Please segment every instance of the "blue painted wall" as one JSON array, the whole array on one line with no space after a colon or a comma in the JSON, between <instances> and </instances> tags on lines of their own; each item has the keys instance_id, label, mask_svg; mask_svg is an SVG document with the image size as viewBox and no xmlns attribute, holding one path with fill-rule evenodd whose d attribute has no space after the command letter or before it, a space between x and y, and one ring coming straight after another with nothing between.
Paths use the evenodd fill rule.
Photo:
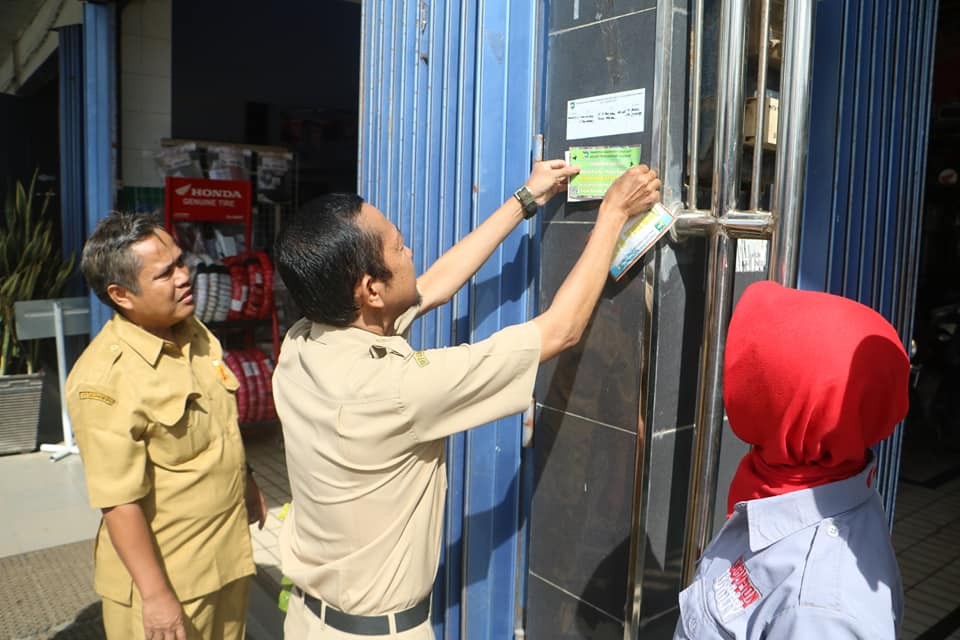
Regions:
<instances>
[{"instance_id":1,"label":"blue painted wall","mask_svg":"<svg viewBox=\"0 0 960 640\"><path fill-rule=\"evenodd\" d=\"M99 220L107 215L114 207L115 196L114 185L115 168L114 145L116 138L116 80L116 12L114 4L84 3L82 40L83 48L84 113L86 225L86 236L91 233ZM112 315L112 310L98 300L95 294L90 293L90 336L96 335Z\"/></svg>"},{"instance_id":2,"label":"blue painted wall","mask_svg":"<svg viewBox=\"0 0 960 640\"><path fill-rule=\"evenodd\" d=\"M396 223L412 248L419 273L505 201L529 174L533 130L536 2L522 1L449 3L437 1L408 2L398 1L363 4L362 29L360 168L358 191ZM444 552L433 607L438 638L502 639L513 636L520 473L520 418L515 416L452 438L447 446L449 491ZM529 228L519 228L452 302L416 323L410 341L421 348L484 339L499 328L526 320L531 273L528 254Z\"/></svg>"},{"instance_id":3,"label":"blue painted wall","mask_svg":"<svg viewBox=\"0 0 960 640\"><path fill-rule=\"evenodd\" d=\"M800 248L798 287L844 295L875 308L897 327L906 345L912 335L929 118L932 61L938 2L926 0L821 0L816 7L810 142ZM881 490L892 523L902 433L901 427L879 449Z\"/></svg>"}]
</instances>

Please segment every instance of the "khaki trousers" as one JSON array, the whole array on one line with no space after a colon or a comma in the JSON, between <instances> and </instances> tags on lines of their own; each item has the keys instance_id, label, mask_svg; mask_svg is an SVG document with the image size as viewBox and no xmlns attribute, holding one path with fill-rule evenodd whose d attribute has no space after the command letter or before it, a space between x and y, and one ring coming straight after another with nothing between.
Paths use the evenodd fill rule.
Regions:
<instances>
[{"instance_id":1,"label":"khaki trousers","mask_svg":"<svg viewBox=\"0 0 960 640\"><path fill-rule=\"evenodd\" d=\"M250 575L229 583L215 592L182 603L187 640L244 640L250 583ZM107 640L145 640L142 613L142 604L138 590L134 586L131 604L127 606L103 597L103 620Z\"/></svg>"},{"instance_id":2,"label":"khaki trousers","mask_svg":"<svg viewBox=\"0 0 960 640\"><path fill-rule=\"evenodd\" d=\"M287 612L284 623L284 640L380 640L384 639L395 640L435 640L429 617L423 624L403 632L374 636L366 635L362 636L343 632L324 624L304 603L302 598L291 594Z\"/></svg>"}]
</instances>

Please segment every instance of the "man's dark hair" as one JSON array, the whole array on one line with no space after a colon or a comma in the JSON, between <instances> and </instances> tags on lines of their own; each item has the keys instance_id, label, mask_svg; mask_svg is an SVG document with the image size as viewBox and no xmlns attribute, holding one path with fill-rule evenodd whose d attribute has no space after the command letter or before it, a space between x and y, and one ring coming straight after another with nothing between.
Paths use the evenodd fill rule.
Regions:
<instances>
[{"instance_id":1,"label":"man's dark hair","mask_svg":"<svg viewBox=\"0 0 960 640\"><path fill-rule=\"evenodd\" d=\"M274 255L277 269L295 303L309 320L341 327L349 325L356 319L359 310L354 297L355 286L365 273L382 282L389 282L393 275L384 263L382 239L378 234L362 228L357 221L364 199L357 194L328 194L306 203L288 220L276 238Z\"/></svg>"},{"instance_id":2,"label":"man's dark hair","mask_svg":"<svg viewBox=\"0 0 960 640\"><path fill-rule=\"evenodd\" d=\"M81 256L80 269L87 283L101 301L116 310L120 311L107 292L107 287L111 284L117 284L139 295L138 275L142 267L139 257L130 250L131 246L154 234L163 226L155 215L120 212L114 211L100 220L85 244Z\"/></svg>"}]
</instances>

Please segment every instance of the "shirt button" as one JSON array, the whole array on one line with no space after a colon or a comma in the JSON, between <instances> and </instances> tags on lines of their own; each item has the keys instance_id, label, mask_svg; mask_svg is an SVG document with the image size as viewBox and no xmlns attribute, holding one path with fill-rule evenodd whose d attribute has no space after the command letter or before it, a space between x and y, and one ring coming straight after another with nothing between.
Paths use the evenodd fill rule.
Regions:
<instances>
[{"instance_id":1,"label":"shirt button","mask_svg":"<svg viewBox=\"0 0 960 640\"><path fill-rule=\"evenodd\" d=\"M110 346L110 350L112 351L116 351L119 349L119 345L115 344L111 344Z\"/></svg>"},{"instance_id":2,"label":"shirt button","mask_svg":"<svg viewBox=\"0 0 960 640\"><path fill-rule=\"evenodd\" d=\"M832 537L837 537L839 534L839 530L835 525L831 524L828 528L827 530L827 534Z\"/></svg>"}]
</instances>

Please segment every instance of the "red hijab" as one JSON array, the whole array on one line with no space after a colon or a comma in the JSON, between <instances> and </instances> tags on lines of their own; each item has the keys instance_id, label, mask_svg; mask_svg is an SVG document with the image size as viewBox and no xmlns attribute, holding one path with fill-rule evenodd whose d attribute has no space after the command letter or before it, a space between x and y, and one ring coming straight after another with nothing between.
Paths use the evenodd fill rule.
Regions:
<instances>
[{"instance_id":1,"label":"red hijab","mask_svg":"<svg viewBox=\"0 0 960 640\"><path fill-rule=\"evenodd\" d=\"M734 310L728 331L724 367L724 403L733 432L753 447L740 463L729 489L728 506L730 514L737 502L787 493L850 477L865 468L867 448L889 436L908 410L909 361L896 330L878 313L862 304L834 295L786 288L767 280L749 286Z\"/></svg>"}]
</instances>

